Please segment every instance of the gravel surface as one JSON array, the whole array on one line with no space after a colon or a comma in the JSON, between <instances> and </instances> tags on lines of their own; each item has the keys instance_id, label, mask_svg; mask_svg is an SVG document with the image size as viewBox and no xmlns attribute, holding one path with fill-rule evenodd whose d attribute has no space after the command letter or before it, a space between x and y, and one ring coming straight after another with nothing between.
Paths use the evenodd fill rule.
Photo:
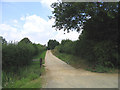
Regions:
<instances>
[{"instance_id":1,"label":"gravel surface","mask_svg":"<svg viewBox=\"0 0 120 90\"><path fill-rule=\"evenodd\" d=\"M76 69L69 65L64 62L56 57L50 52L52 51L47 51L45 59L45 65L44 65L46 70L46 74L43 76L44 82L45 80L43 87L44 88L118 88L118 74L99 73L96 73L88 71L81 69Z\"/></svg>"}]
</instances>

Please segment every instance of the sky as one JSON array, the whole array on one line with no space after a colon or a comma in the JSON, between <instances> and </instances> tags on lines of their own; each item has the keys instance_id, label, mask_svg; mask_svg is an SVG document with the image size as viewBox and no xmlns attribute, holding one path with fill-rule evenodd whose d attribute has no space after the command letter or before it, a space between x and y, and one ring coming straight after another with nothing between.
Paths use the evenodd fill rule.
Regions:
<instances>
[{"instance_id":1,"label":"sky","mask_svg":"<svg viewBox=\"0 0 120 90\"><path fill-rule=\"evenodd\" d=\"M43 45L46 44L49 40L50 39L55 39L60 42L64 39L77 40L80 34L81 33L75 32L77 31L72 31L69 33L67 33L62 30L59 31L58 29L56 32L55 28L52 28L52 25L54 25L54 19L50 19L47 17L52 15L52 13L53 9L49 6L54 2L56 2L56 0L39 0L39 2L16 2L13 0L12 2L2 1L0 0L0 7L2 19L1 18L2 22L0 24L0 36L1 36L7 40L7 42L12 41L19 41L25 37L27 37L34 43L39 43ZM64 34L65 33L67 34Z\"/></svg>"}]
</instances>

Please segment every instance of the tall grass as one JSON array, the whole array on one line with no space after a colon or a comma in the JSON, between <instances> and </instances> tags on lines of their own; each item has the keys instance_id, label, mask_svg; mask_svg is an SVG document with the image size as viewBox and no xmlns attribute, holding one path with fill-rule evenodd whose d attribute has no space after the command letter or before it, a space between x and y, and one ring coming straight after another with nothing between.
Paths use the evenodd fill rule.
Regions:
<instances>
[{"instance_id":1,"label":"tall grass","mask_svg":"<svg viewBox=\"0 0 120 90\"><path fill-rule=\"evenodd\" d=\"M42 87L40 75L41 77L41 75L44 71L44 67L41 67L40 69L40 62L38 61L32 61L32 64L25 67L21 67L18 71L17 73L10 72L8 73L3 71L2 73L3 85L4 88L32 88L32 87L36 88L40 88ZM45 50L42 54L41 52L41 55L44 59L45 57L46 51ZM36 80L37 80L38 78L38 81L33 81Z\"/></svg>"},{"instance_id":2,"label":"tall grass","mask_svg":"<svg viewBox=\"0 0 120 90\"><path fill-rule=\"evenodd\" d=\"M95 67L94 66L92 63L94 62L89 63L91 62L88 62L88 60L81 58L81 57L66 53L60 53L59 50L58 51L56 47L53 51L52 49L52 52L54 55L68 64L76 68L80 68L90 71L94 72L98 72L102 73L100 72L114 73L118 72L118 70L114 68L110 68L101 66L102 65Z\"/></svg>"},{"instance_id":3,"label":"tall grass","mask_svg":"<svg viewBox=\"0 0 120 90\"><path fill-rule=\"evenodd\" d=\"M42 52L44 52L46 48L43 46L39 44L33 44L32 42L28 43L21 42L17 44L13 43L9 43L5 44L2 45L2 71L3 69L2 74L2 78L3 84L2 82L3 87L12 88L20 87L26 84L26 82L28 82L37 78L40 76L43 70L43 66L40 70L39 62L32 62L33 57L38 54L42 54Z\"/></svg>"},{"instance_id":4,"label":"tall grass","mask_svg":"<svg viewBox=\"0 0 120 90\"><path fill-rule=\"evenodd\" d=\"M80 58L80 57L72 55L73 54L62 53L58 52L55 48L53 51L52 49L52 52L54 55L68 64L76 68L82 68L86 69L90 66L90 62L89 64L86 60Z\"/></svg>"},{"instance_id":5,"label":"tall grass","mask_svg":"<svg viewBox=\"0 0 120 90\"><path fill-rule=\"evenodd\" d=\"M40 53L34 57L32 58L35 59L40 59L40 58L44 59L45 58L46 50Z\"/></svg>"}]
</instances>

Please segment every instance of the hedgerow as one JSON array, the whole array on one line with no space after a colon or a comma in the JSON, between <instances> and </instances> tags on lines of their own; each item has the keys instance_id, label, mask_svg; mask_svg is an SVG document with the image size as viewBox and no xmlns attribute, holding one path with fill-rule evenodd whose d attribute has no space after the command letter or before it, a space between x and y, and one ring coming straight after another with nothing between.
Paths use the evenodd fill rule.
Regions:
<instances>
[{"instance_id":1,"label":"hedgerow","mask_svg":"<svg viewBox=\"0 0 120 90\"><path fill-rule=\"evenodd\" d=\"M45 49L45 47L39 44L35 44L22 42L20 42L16 44L15 43L11 43L3 44L2 47L2 67L4 71L12 72L11 71L17 72L19 68L29 65L32 61L32 58L39 53L44 51Z\"/></svg>"}]
</instances>

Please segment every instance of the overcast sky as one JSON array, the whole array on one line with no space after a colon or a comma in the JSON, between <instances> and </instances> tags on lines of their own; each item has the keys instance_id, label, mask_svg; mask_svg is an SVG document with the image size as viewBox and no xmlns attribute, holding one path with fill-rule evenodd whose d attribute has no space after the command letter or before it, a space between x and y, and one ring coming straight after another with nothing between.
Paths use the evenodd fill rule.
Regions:
<instances>
[{"instance_id":1,"label":"overcast sky","mask_svg":"<svg viewBox=\"0 0 120 90\"><path fill-rule=\"evenodd\" d=\"M62 39L66 39L77 40L80 33L78 33L75 31L68 33L64 34L64 32L63 30L59 31L60 30L56 31L55 28L52 28L52 25L54 25L54 21L52 18L51 20L47 17L53 14L52 13L51 11L54 10L49 6L56 0L38 0L41 2L1 2L2 4L2 23L0 23L0 36L2 36L8 41L20 41L22 38L27 37L33 42L43 44L47 44L48 40L51 39L55 39L60 42Z\"/></svg>"}]
</instances>

